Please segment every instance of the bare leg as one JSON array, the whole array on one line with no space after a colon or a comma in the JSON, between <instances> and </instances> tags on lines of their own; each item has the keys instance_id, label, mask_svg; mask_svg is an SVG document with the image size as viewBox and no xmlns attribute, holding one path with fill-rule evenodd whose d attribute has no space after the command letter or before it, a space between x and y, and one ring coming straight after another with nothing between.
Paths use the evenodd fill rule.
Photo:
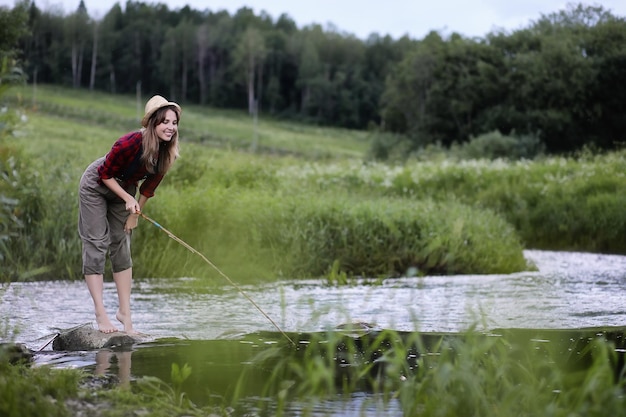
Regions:
<instances>
[{"instance_id":1,"label":"bare leg","mask_svg":"<svg viewBox=\"0 0 626 417\"><path fill-rule=\"evenodd\" d=\"M96 319L99 330L104 333L112 333L118 331L116 327L111 323L105 309L103 301L103 276L99 274L95 274L93 275L85 275L85 280L94 304Z\"/></svg>"},{"instance_id":2,"label":"bare leg","mask_svg":"<svg viewBox=\"0 0 626 417\"><path fill-rule=\"evenodd\" d=\"M116 285L119 302L119 308L115 317L124 325L124 331L128 333L134 333L131 316L130 300L132 281L132 267L121 272L113 273L113 278Z\"/></svg>"}]
</instances>

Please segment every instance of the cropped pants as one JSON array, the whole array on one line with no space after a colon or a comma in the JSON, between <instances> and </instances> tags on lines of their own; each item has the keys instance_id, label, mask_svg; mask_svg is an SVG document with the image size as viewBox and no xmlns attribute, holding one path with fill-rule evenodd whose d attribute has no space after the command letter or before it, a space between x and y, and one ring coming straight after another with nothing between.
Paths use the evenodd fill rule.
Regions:
<instances>
[{"instance_id":1,"label":"cropped pants","mask_svg":"<svg viewBox=\"0 0 626 417\"><path fill-rule=\"evenodd\" d=\"M104 160L103 157L90 164L81 177L79 188L79 213L78 230L82 243L82 269L84 275L99 274L104 274L107 252L109 256L113 273L120 272L132 267L132 262L130 245L131 241L131 233L124 232L124 225L130 213L126 210L125 202L105 185L98 183L99 177L97 170ZM136 186L119 184L130 194L134 196L136 192Z\"/></svg>"}]
</instances>

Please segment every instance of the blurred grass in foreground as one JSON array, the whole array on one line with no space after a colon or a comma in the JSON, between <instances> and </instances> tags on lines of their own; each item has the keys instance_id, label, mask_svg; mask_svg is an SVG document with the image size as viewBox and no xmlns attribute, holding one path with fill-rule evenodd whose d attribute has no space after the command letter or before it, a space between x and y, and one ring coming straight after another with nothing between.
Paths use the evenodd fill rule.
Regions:
<instances>
[{"instance_id":1,"label":"blurred grass in foreground","mask_svg":"<svg viewBox=\"0 0 626 417\"><path fill-rule=\"evenodd\" d=\"M386 330L363 334L356 328L308 334L291 334L297 348L283 341L268 343L279 334L248 335L259 344L235 340L167 342L133 350L132 380L118 383L104 375L95 378L80 370L54 370L46 366L9 365L0 357L0 414L7 417L56 416L81 415L89 410L90 416L111 417L141 414L157 416L186 415L192 416L301 415L336 415L343 405L359 397L364 410L378 410L382 416L389 408L400 409L405 416L487 416L507 417L530 416L621 416L626 405L623 342L624 329L539 330L525 329L504 329L489 335L469 331L459 334L411 333Z\"/></svg>"}]
</instances>

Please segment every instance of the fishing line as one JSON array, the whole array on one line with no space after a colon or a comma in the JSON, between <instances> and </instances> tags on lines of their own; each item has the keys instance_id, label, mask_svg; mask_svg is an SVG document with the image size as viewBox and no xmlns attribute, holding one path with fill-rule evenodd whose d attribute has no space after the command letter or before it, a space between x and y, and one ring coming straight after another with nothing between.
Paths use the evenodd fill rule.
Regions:
<instances>
[{"instance_id":1,"label":"fishing line","mask_svg":"<svg viewBox=\"0 0 626 417\"><path fill-rule=\"evenodd\" d=\"M257 304L243 289L232 280L205 256L168 230L142 212L138 212L142 217L167 234L171 238L193 253L197 255L214 269L233 286L260 312L268 319L271 323L292 345L297 346L294 342Z\"/></svg>"}]
</instances>

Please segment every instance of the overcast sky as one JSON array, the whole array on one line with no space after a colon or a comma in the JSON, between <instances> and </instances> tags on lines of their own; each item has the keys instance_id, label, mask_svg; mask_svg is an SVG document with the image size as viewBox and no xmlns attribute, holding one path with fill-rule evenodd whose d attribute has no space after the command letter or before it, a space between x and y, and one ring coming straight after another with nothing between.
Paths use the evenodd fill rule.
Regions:
<instances>
[{"instance_id":1,"label":"overcast sky","mask_svg":"<svg viewBox=\"0 0 626 417\"><path fill-rule=\"evenodd\" d=\"M160 2L168 5L169 9L177 9L189 5L192 9L215 11L226 10L232 15L242 7L252 8L257 15L264 10L275 20L283 13L287 14L295 21L299 28L314 23L326 26L331 23L341 32L351 34L363 39L373 32L383 35L389 34L396 39L406 34L415 39L421 39L429 32L434 30L447 34L454 32L470 37L482 37L495 29L504 29L510 31L525 27L545 14L556 12L566 8L569 1L549 0L350 0L251 0L247 1L231 0L169 0ZM34 0L40 9L59 8L64 13L70 13L76 10L80 0ZM84 0L90 15L100 19L117 1L113 0ZM606 0L599 2L590 1L583 4L592 5L600 5L619 17L626 17L626 0ZM11 7L15 4L15 0L0 0L0 4ZM124 7L127 0L120 0L120 5ZM150 0L145 3L154 3Z\"/></svg>"}]
</instances>

